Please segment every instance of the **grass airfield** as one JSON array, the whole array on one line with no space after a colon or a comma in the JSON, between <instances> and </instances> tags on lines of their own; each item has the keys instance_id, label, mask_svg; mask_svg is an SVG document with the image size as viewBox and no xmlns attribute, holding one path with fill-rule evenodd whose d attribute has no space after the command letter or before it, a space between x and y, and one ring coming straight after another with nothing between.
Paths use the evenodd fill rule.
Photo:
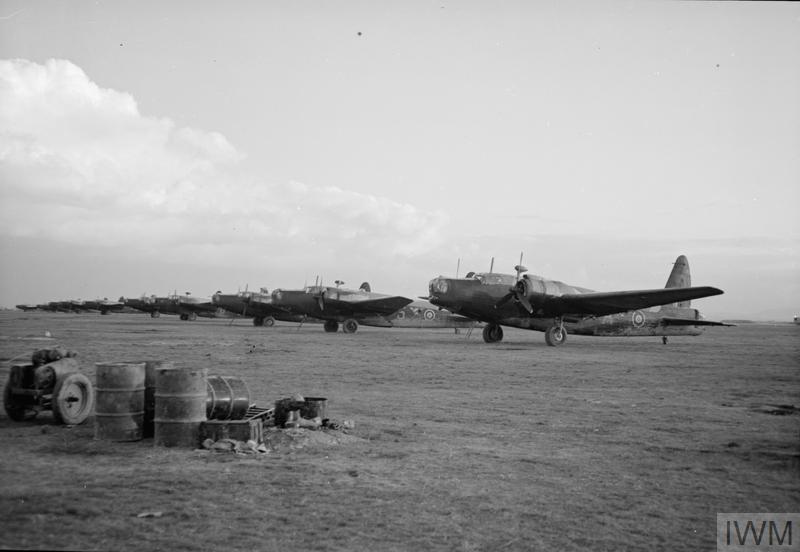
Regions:
<instances>
[{"instance_id":1,"label":"grass airfield","mask_svg":"<svg viewBox=\"0 0 800 552\"><path fill-rule=\"evenodd\" d=\"M633 550L715 550L717 512L798 512L800 503L800 326L788 324L710 328L700 337L673 337L665 347L659 338L602 338L570 336L563 348L546 347L542 333L506 328L502 343L487 345L476 331L359 328L355 335L326 334L318 324L253 328L249 321L205 320L186 322L167 316L1 312L0 321L0 380L7 382L9 360L26 361L34 350L59 346L76 351L83 370L93 377L95 362L153 359L206 367L211 374L240 376L248 384L253 401L263 408L292 393L328 398L328 417L353 420L357 427L337 444L312 440L304 449L253 456L153 447L152 439L122 444L93 440L93 417L79 427L54 426L49 412L30 422L13 422L0 413L0 532L4 548L107 550ZM161 512L160 517L136 517L145 512Z\"/></svg>"}]
</instances>

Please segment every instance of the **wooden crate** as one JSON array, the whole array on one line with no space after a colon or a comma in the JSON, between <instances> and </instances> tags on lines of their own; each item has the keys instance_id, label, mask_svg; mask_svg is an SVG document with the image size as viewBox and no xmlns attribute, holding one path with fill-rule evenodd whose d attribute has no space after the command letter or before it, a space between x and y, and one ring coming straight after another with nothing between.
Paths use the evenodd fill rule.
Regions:
<instances>
[{"instance_id":1,"label":"wooden crate","mask_svg":"<svg viewBox=\"0 0 800 552\"><path fill-rule=\"evenodd\" d=\"M252 406L242 420L209 420L202 422L200 428L201 442L209 439L216 441L223 439L233 439L239 441L245 441L252 440L259 444L263 443L263 425L272 425L273 409L265 409Z\"/></svg>"}]
</instances>

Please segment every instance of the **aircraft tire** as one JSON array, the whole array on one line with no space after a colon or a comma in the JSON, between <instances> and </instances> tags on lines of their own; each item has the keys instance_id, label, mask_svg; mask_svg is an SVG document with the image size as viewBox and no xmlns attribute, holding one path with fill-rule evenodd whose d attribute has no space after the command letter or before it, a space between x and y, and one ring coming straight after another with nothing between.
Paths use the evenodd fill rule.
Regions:
<instances>
[{"instance_id":1,"label":"aircraft tire","mask_svg":"<svg viewBox=\"0 0 800 552\"><path fill-rule=\"evenodd\" d=\"M344 321L342 328L344 333L350 334L356 332L358 328L358 322L354 319L349 319Z\"/></svg>"},{"instance_id":2,"label":"aircraft tire","mask_svg":"<svg viewBox=\"0 0 800 552\"><path fill-rule=\"evenodd\" d=\"M483 330L483 338L486 343L493 343L501 341L503 338L503 331L501 326L497 324L492 323L485 326Z\"/></svg>"},{"instance_id":3,"label":"aircraft tire","mask_svg":"<svg viewBox=\"0 0 800 552\"><path fill-rule=\"evenodd\" d=\"M259 327L259 326L263 326L265 322L265 319L262 317L255 317L253 320L253 325Z\"/></svg>"},{"instance_id":4,"label":"aircraft tire","mask_svg":"<svg viewBox=\"0 0 800 552\"><path fill-rule=\"evenodd\" d=\"M263 326L264 325L268 327L271 327L275 325L275 318L271 317L266 317L263 322Z\"/></svg>"},{"instance_id":5,"label":"aircraft tire","mask_svg":"<svg viewBox=\"0 0 800 552\"><path fill-rule=\"evenodd\" d=\"M197 313L191 312L187 317L188 320L193 321L197 319Z\"/></svg>"},{"instance_id":6,"label":"aircraft tire","mask_svg":"<svg viewBox=\"0 0 800 552\"><path fill-rule=\"evenodd\" d=\"M150 313L152 319L153 318L158 318L160 317L160 313L158 311L154 311Z\"/></svg>"},{"instance_id":7,"label":"aircraft tire","mask_svg":"<svg viewBox=\"0 0 800 552\"><path fill-rule=\"evenodd\" d=\"M324 324L324 328L325 332L332 333L334 333L338 331L339 324L337 321L333 320L327 320Z\"/></svg>"},{"instance_id":8,"label":"aircraft tire","mask_svg":"<svg viewBox=\"0 0 800 552\"><path fill-rule=\"evenodd\" d=\"M71 425L77 425L83 423L91 412L94 406L94 391L90 380L83 373L75 372L65 376L56 384L53 395L52 404L53 416L56 422Z\"/></svg>"},{"instance_id":9,"label":"aircraft tire","mask_svg":"<svg viewBox=\"0 0 800 552\"><path fill-rule=\"evenodd\" d=\"M563 345L566 341L567 337L566 329L560 326L552 326L546 330L545 334L545 338L547 345L555 347Z\"/></svg>"},{"instance_id":10,"label":"aircraft tire","mask_svg":"<svg viewBox=\"0 0 800 552\"><path fill-rule=\"evenodd\" d=\"M185 314L180 314L179 318L181 319L179 320L185 321L189 320L189 315Z\"/></svg>"}]
</instances>

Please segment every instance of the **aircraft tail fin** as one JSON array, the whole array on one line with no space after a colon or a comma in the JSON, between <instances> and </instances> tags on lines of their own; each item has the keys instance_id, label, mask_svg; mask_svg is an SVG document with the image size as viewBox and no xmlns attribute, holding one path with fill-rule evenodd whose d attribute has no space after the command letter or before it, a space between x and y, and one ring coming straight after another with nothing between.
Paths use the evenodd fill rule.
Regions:
<instances>
[{"instance_id":1,"label":"aircraft tail fin","mask_svg":"<svg viewBox=\"0 0 800 552\"><path fill-rule=\"evenodd\" d=\"M688 260L685 255L679 255L676 260L665 286L665 288L676 288L691 287L691 278ZM683 308L689 308L691 304L690 300L682 301L668 306Z\"/></svg>"},{"instance_id":2,"label":"aircraft tail fin","mask_svg":"<svg viewBox=\"0 0 800 552\"><path fill-rule=\"evenodd\" d=\"M364 291L368 293L371 292L371 288L368 282L363 282L359 288L359 290Z\"/></svg>"}]
</instances>

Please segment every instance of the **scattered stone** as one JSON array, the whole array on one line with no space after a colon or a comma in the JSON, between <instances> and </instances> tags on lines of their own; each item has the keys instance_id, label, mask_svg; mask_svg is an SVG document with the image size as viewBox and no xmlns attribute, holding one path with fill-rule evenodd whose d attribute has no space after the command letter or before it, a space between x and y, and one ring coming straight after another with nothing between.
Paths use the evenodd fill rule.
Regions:
<instances>
[{"instance_id":1,"label":"scattered stone","mask_svg":"<svg viewBox=\"0 0 800 552\"><path fill-rule=\"evenodd\" d=\"M162 517L163 513L163 512L159 511L155 511L153 512L144 512L137 514L137 518L157 518Z\"/></svg>"}]
</instances>

